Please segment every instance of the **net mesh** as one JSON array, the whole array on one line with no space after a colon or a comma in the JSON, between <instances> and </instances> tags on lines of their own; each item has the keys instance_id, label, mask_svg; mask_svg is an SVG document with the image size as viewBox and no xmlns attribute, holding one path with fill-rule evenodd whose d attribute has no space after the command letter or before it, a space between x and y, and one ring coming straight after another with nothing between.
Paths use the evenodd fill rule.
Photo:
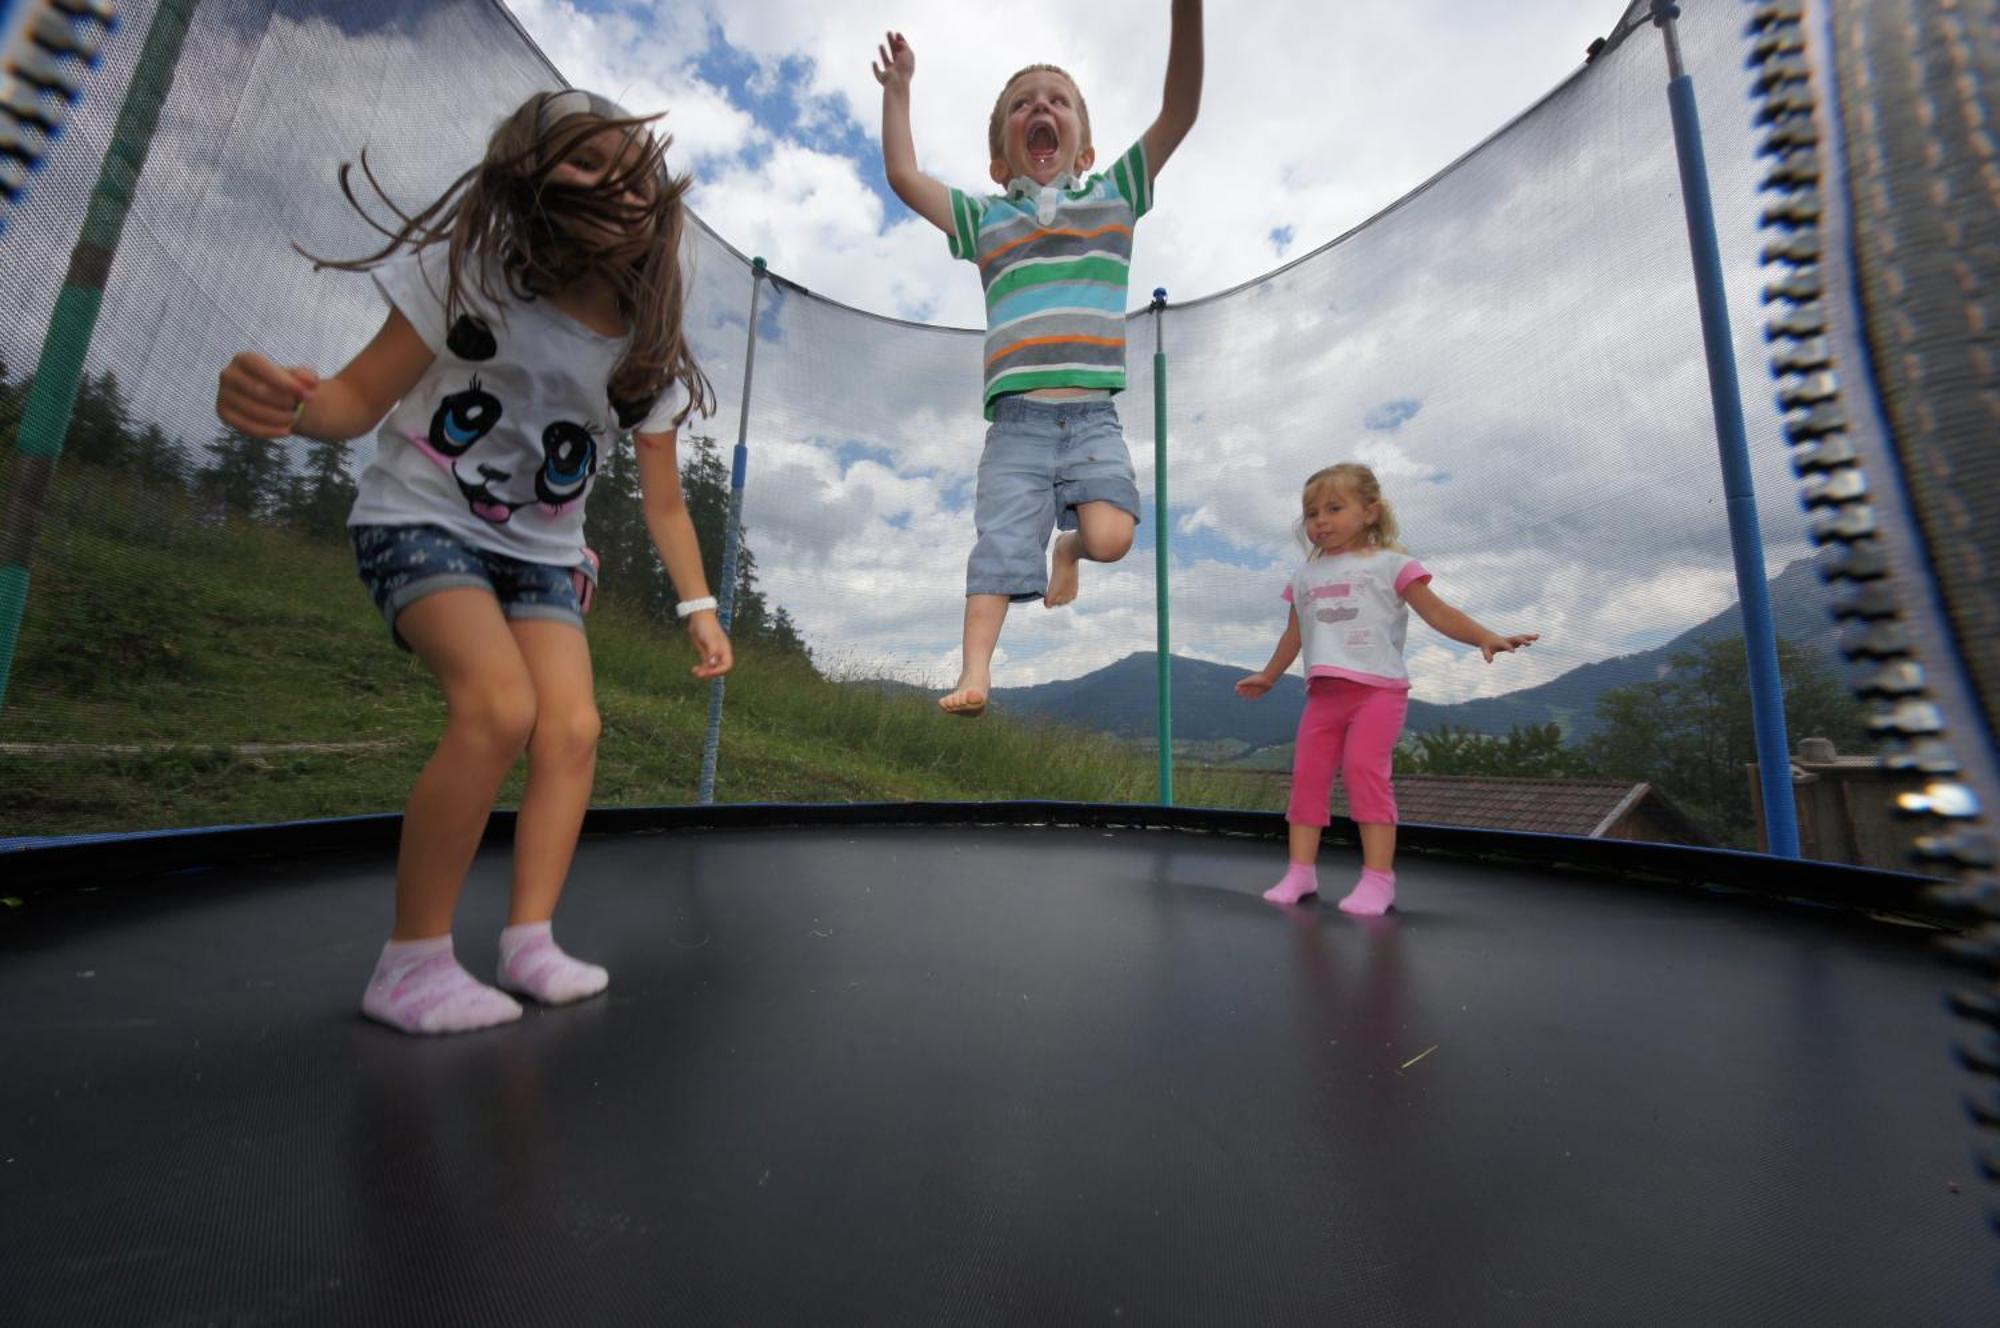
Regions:
<instances>
[{"instance_id":1,"label":"net mesh","mask_svg":"<svg viewBox=\"0 0 2000 1328\"><path fill-rule=\"evenodd\" d=\"M1424 819L1751 845L1756 838L1730 548L1658 39L1642 26L1426 185L1348 235L1243 287L1148 313L1144 225L1139 228L1122 417L1145 505L1135 548L1116 566L1087 568L1077 608L1016 607L997 656L995 724L945 724L923 692L954 677L979 440L980 334L898 322L823 300L782 277L757 285L746 257L701 226L690 228L690 331L721 408L682 432L697 520L718 512L739 424L749 445L737 649L722 731L717 798L1154 798L1157 539L1168 537L1179 801L1280 808L1300 683L1248 704L1230 686L1266 660L1282 626L1301 481L1341 458L1371 463L1439 594L1497 630L1542 633L1536 646L1493 664L1413 622L1408 659L1417 697L1401 770ZM0 835L50 835L396 809L435 735L441 707L420 666L394 651L357 581L340 530L352 475L372 450L229 438L213 416L215 373L240 348L331 372L378 328L383 310L367 278L314 271L296 251L354 257L377 242L334 188L335 168L362 150L394 199L420 205L477 158L496 119L559 76L496 3L207 3L199 5L117 251L62 462L38 509L27 613L0 722ZM1681 38L1698 87L1747 405L1764 549L1796 683L1792 735L1858 739L1769 393L1759 329L1758 204L1737 4L1685 3ZM592 542L618 553L591 626L605 721L599 802L692 801L708 690L693 683L632 498L629 457L610 458L591 507ZM69 130L0 244L0 430L10 439L152 5L135 3ZM1155 346L1167 352L1167 507L1155 507ZM1641 813L1593 823L1640 788ZM709 523L709 576L720 578L719 522ZM1199 182L1165 180L1161 208Z\"/></svg>"}]
</instances>

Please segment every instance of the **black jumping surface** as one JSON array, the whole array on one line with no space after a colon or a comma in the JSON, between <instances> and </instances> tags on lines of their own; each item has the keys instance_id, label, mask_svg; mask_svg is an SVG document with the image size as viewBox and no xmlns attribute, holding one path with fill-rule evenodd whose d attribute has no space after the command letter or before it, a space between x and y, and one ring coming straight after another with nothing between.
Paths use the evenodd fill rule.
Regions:
<instances>
[{"instance_id":1,"label":"black jumping surface","mask_svg":"<svg viewBox=\"0 0 2000 1328\"><path fill-rule=\"evenodd\" d=\"M1400 915L1365 925L1324 907L1285 912L1255 897L1282 866L1277 842L1145 830L899 827L589 837L557 925L568 948L613 970L606 998L458 1039L409 1039L354 1013L389 917L388 861L371 853L255 866L29 899L0 917L0 1313L5 1324L1055 1323L1982 1324L2000 1323L2000 1303L1939 992L1948 976L1917 929L1599 877L1405 855ZM504 910L506 855L483 852L459 917L459 954L485 977ZM1352 855L1329 848L1322 879L1344 882Z\"/></svg>"}]
</instances>

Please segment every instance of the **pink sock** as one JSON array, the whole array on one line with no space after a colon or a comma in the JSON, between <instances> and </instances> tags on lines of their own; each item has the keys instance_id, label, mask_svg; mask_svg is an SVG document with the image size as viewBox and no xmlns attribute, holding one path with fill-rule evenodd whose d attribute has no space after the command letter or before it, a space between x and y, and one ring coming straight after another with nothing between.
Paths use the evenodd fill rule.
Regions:
<instances>
[{"instance_id":1,"label":"pink sock","mask_svg":"<svg viewBox=\"0 0 2000 1328\"><path fill-rule=\"evenodd\" d=\"M608 971L602 967L578 961L561 950L553 940L549 922L509 926L500 933L499 985L549 1005L567 1004L598 994L608 986Z\"/></svg>"},{"instance_id":2,"label":"pink sock","mask_svg":"<svg viewBox=\"0 0 2000 1328\"><path fill-rule=\"evenodd\" d=\"M1295 904L1305 896L1315 894L1318 889L1315 864L1291 862L1283 879L1261 895L1266 901L1282 904Z\"/></svg>"},{"instance_id":3,"label":"pink sock","mask_svg":"<svg viewBox=\"0 0 2000 1328\"><path fill-rule=\"evenodd\" d=\"M1343 912L1361 916L1382 916L1395 902L1395 874L1370 868L1363 871L1357 884L1337 905Z\"/></svg>"},{"instance_id":4,"label":"pink sock","mask_svg":"<svg viewBox=\"0 0 2000 1328\"><path fill-rule=\"evenodd\" d=\"M522 1012L520 1005L503 993L477 981L455 961L450 935L442 937L386 944L364 995L362 1013L405 1032L428 1034L462 1032L517 1020Z\"/></svg>"}]
</instances>

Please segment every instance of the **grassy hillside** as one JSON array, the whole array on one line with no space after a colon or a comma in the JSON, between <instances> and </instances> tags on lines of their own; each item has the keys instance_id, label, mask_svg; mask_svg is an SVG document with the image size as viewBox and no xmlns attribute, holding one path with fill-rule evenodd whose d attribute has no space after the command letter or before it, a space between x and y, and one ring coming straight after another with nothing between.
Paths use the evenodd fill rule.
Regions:
<instances>
[{"instance_id":1,"label":"grassy hillside","mask_svg":"<svg viewBox=\"0 0 2000 1328\"><path fill-rule=\"evenodd\" d=\"M179 490L143 489L88 465L61 468L36 557L26 626L0 725L0 837L277 820L398 809L442 725L442 702L423 667L391 645L341 544L310 540L284 529L204 513ZM1040 723L956 720L938 713L928 697L824 680L799 657L774 656L744 642L729 682L716 796L724 802L1047 798L1143 802L1156 800L1154 763L1121 743ZM590 620L604 728L595 801L601 804L695 802L710 689L687 674L693 660L683 632L622 605L612 584ZM1227 794L1192 777L1178 781L1179 801L1214 805ZM521 787L518 769L501 796L512 803Z\"/></svg>"}]
</instances>

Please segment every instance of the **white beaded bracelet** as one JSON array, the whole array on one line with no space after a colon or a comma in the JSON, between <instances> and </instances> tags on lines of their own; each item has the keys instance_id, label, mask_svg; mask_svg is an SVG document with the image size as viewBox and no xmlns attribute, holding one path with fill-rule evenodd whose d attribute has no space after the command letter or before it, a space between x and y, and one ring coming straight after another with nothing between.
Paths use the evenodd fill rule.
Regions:
<instances>
[{"instance_id":1,"label":"white beaded bracelet","mask_svg":"<svg viewBox=\"0 0 2000 1328\"><path fill-rule=\"evenodd\" d=\"M676 609L677 617L684 620L698 612L718 610L718 601L712 595L700 598L678 602Z\"/></svg>"}]
</instances>

